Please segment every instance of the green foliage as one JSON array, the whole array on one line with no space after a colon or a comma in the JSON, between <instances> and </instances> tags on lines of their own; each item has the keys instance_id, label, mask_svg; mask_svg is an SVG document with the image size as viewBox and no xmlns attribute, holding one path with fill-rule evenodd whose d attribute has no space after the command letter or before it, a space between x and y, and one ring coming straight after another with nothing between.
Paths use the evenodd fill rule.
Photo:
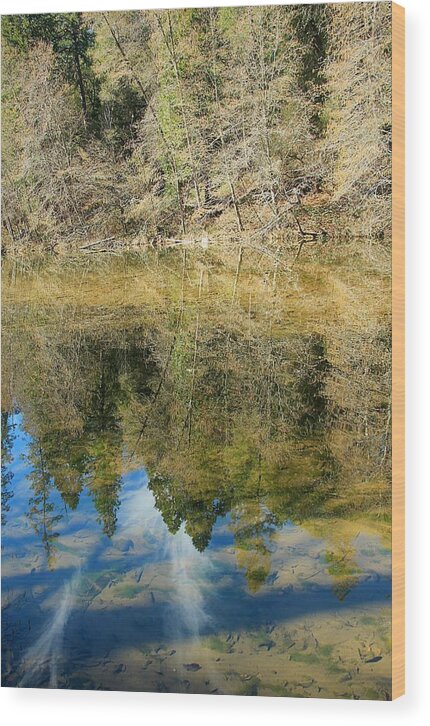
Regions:
<instances>
[{"instance_id":1,"label":"green foliage","mask_svg":"<svg viewBox=\"0 0 430 726\"><path fill-rule=\"evenodd\" d=\"M40 41L47 43L52 43L53 39L58 36L58 19L62 15L49 13L47 14L33 14L3 16L1 26L3 39L21 50L28 51L31 46Z\"/></svg>"},{"instance_id":2,"label":"green foliage","mask_svg":"<svg viewBox=\"0 0 430 726\"><path fill-rule=\"evenodd\" d=\"M82 13L49 13L47 14L6 16L2 24L2 33L5 40L12 46L30 55L33 47L39 43L43 43L52 47L58 66L66 81L73 84L76 88L79 95L84 115L87 119L92 121L92 128L94 133L98 125L99 101L98 97L99 87L99 82L92 72L89 52L95 41L95 37L91 27L83 20Z\"/></svg>"}]
</instances>

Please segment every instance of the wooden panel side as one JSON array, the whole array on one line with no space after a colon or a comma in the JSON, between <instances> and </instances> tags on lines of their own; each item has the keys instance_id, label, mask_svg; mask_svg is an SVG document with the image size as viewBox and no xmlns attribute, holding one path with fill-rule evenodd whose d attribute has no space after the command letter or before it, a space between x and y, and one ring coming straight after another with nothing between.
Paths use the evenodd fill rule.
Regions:
<instances>
[{"instance_id":1,"label":"wooden panel side","mask_svg":"<svg viewBox=\"0 0 430 726\"><path fill-rule=\"evenodd\" d=\"M405 479L405 340L404 336L405 300L405 150L405 10L400 6L392 2L392 121L393 143L392 171L393 176L392 217L392 312L393 316L392 399L392 484L393 506L392 551L393 555L392 570L393 583L392 588L393 599L392 610L392 695L393 699L405 694L405 495L404 491Z\"/></svg>"}]
</instances>

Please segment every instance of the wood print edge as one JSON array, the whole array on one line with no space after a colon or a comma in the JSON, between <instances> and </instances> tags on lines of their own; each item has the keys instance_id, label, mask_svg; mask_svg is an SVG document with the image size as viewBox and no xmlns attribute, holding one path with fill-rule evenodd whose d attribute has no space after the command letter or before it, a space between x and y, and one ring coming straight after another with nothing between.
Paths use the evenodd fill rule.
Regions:
<instances>
[{"instance_id":1,"label":"wood print edge","mask_svg":"<svg viewBox=\"0 0 430 726\"><path fill-rule=\"evenodd\" d=\"M392 2L392 131L393 135L392 160L392 301L393 328L392 375L392 554L392 696L393 700L405 693L405 496L404 492L405 482L405 358L404 335L405 283L405 229L405 144L404 140L405 126L405 9Z\"/></svg>"}]
</instances>

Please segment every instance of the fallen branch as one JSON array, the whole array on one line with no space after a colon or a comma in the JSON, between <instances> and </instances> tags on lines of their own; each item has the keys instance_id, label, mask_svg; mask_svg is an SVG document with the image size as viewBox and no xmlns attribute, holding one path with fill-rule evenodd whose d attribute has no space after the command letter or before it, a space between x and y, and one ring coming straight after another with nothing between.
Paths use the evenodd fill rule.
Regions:
<instances>
[{"instance_id":1,"label":"fallen branch","mask_svg":"<svg viewBox=\"0 0 430 726\"><path fill-rule=\"evenodd\" d=\"M293 216L296 222L299 229L300 234L304 237L309 237L313 240L315 240L319 237L326 237L328 233L324 230L319 231L321 232L314 232L304 231L302 227L298 218L293 213Z\"/></svg>"},{"instance_id":2,"label":"fallen branch","mask_svg":"<svg viewBox=\"0 0 430 726\"><path fill-rule=\"evenodd\" d=\"M102 248L100 249L89 249L84 252L87 254L96 254L103 253L116 254L120 254L121 250L116 249L118 248Z\"/></svg>"},{"instance_id":3,"label":"fallen branch","mask_svg":"<svg viewBox=\"0 0 430 726\"><path fill-rule=\"evenodd\" d=\"M110 241L114 240L114 236L110 236L110 237L104 239L91 242L79 247L80 250L84 250L89 248L94 247L99 244L103 244Z\"/></svg>"}]
</instances>

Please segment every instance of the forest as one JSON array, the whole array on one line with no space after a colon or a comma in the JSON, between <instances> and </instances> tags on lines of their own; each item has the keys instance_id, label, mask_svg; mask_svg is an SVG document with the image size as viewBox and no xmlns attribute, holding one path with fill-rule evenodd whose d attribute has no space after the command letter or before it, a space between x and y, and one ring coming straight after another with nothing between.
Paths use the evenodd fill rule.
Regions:
<instances>
[{"instance_id":1,"label":"forest","mask_svg":"<svg viewBox=\"0 0 430 726\"><path fill-rule=\"evenodd\" d=\"M391 591L392 390L391 309L391 3L353 3L3 16L2 22L2 666L3 686L390 700L391 696Z\"/></svg>"},{"instance_id":2,"label":"forest","mask_svg":"<svg viewBox=\"0 0 430 726\"><path fill-rule=\"evenodd\" d=\"M358 251L369 249L365 240L371 239L382 248L390 244L391 193L391 4L369 3L134 11L4 16L2 20L2 249L20 253L30 250L101 250L122 247L166 246L191 242L246 245L273 254L311 242L355 240Z\"/></svg>"}]
</instances>

